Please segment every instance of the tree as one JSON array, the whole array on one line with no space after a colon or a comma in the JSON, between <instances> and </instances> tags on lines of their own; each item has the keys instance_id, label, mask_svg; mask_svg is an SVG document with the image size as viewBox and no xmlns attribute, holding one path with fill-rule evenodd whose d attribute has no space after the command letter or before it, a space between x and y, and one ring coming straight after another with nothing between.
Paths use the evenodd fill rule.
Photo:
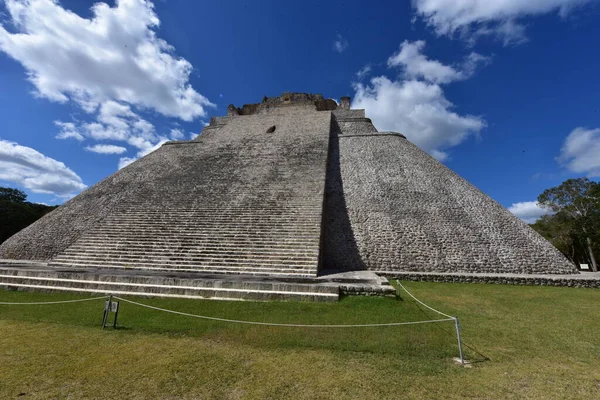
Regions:
<instances>
[{"instance_id":1,"label":"tree","mask_svg":"<svg viewBox=\"0 0 600 400\"><path fill-rule=\"evenodd\" d=\"M596 272L598 268L593 248L593 240L597 238L600 218L600 184L589 180L588 178L579 178L577 179L568 179L558 186L544 191L538 198L538 203L543 207L551 210L558 215L570 219L572 223L571 227L575 230L581 232L586 244L587 252L592 266L592 270Z\"/></svg>"},{"instance_id":2,"label":"tree","mask_svg":"<svg viewBox=\"0 0 600 400\"><path fill-rule=\"evenodd\" d=\"M24 203L27 197L25 193L17 189L10 188L0 187L0 200L3 200L11 202L20 203Z\"/></svg>"},{"instance_id":3,"label":"tree","mask_svg":"<svg viewBox=\"0 0 600 400\"><path fill-rule=\"evenodd\" d=\"M545 215L530 226L551 243L572 262L575 263L579 260L578 254L577 241L575 236L574 227L571 219L563 214L559 214Z\"/></svg>"},{"instance_id":4,"label":"tree","mask_svg":"<svg viewBox=\"0 0 600 400\"><path fill-rule=\"evenodd\" d=\"M26 227L56 207L35 203L26 202L27 195L23 192L17 189L0 187L0 243L1 243L17 232Z\"/></svg>"}]
</instances>

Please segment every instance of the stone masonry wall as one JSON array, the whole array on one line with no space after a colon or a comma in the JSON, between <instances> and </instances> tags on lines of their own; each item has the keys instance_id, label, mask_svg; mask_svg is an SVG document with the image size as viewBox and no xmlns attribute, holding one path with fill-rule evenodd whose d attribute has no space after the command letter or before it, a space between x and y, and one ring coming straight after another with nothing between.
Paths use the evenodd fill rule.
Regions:
<instances>
[{"instance_id":1,"label":"stone masonry wall","mask_svg":"<svg viewBox=\"0 0 600 400\"><path fill-rule=\"evenodd\" d=\"M415 281L453 283L468 283L491 284L505 284L535 286L553 286L572 287L594 289L600 288L600 278L580 278L581 274L568 276L562 275L556 275L552 276L546 275L532 275L528 276L518 275L513 276L505 274L482 274L478 275L472 274L449 274L439 273L398 272L394 273L386 273L385 275L392 279Z\"/></svg>"},{"instance_id":2,"label":"stone masonry wall","mask_svg":"<svg viewBox=\"0 0 600 400\"><path fill-rule=\"evenodd\" d=\"M361 117L354 124L345 117L342 123L333 122L328 169L325 236L324 268L343 269L367 269L380 272L400 271L477 272L504 273L577 273L576 269L552 245L503 207L446 167L398 134L372 133L374 128L364 129L365 121Z\"/></svg>"}]
</instances>

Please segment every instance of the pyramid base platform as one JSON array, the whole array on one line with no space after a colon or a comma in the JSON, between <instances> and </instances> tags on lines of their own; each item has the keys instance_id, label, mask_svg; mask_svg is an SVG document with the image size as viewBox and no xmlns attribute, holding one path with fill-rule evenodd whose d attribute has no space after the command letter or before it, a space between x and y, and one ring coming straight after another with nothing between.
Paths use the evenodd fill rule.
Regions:
<instances>
[{"instance_id":1,"label":"pyramid base platform","mask_svg":"<svg viewBox=\"0 0 600 400\"><path fill-rule=\"evenodd\" d=\"M317 277L307 278L279 276L275 277L237 274L211 274L175 271L171 270L159 271L154 270L107 268L58 268L49 266L45 263L25 262L9 262L3 259L0 263L0 288L11 290L36 291L52 292L57 291L153 297L166 297L200 299L270 301L274 300L331 302L339 300L340 295L364 295L395 296L395 291L386 278L382 278L371 272L365 271L338 273L327 273Z\"/></svg>"}]
</instances>

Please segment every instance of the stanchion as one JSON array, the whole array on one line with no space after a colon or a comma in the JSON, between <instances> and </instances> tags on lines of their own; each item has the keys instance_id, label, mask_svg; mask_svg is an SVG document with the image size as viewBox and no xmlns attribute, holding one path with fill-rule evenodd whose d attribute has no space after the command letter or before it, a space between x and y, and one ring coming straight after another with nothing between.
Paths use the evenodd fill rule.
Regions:
<instances>
[{"instance_id":1,"label":"stanchion","mask_svg":"<svg viewBox=\"0 0 600 400\"><path fill-rule=\"evenodd\" d=\"M111 309L112 299L112 295L110 295L108 300L105 302L103 319L102 322L102 329L104 329L106 325L108 317L108 315Z\"/></svg>"},{"instance_id":2,"label":"stanchion","mask_svg":"<svg viewBox=\"0 0 600 400\"><path fill-rule=\"evenodd\" d=\"M460 361L461 365L465 365L465 362L463 354L461 338L460 331L460 325L458 317L453 317L455 324L457 336L458 345Z\"/></svg>"}]
</instances>

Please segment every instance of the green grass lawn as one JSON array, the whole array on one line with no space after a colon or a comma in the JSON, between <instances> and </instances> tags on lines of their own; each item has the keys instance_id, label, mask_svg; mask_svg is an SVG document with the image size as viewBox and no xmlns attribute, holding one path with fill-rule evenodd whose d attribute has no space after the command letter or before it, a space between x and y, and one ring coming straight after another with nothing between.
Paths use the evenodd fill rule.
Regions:
<instances>
[{"instance_id":1,"label":"green grass lawn","mask_svg":"<svg viewBox=\"0 0 600 400\"><path fill-rule=\"evenodd\" d=\"M352 329L294 328L238 325L179 316L121 303L118 330L100 328L104 300L58 305L32 306L0 306L0 398L79 398L316 399L389 399L407 398L453 399L465 398L494 399L600 399L600 290L468 284L408 283L404 285L420 299L440 310L460 317L466 356L474 362L471 368L457 367L451 359L458 354L453 323ZM303 303L267 303L158 299L135 299L144 303L191 313L235 319L289 323L315 323L338 324L398 322L440 318L403 295L402 299L349 297L333 304ZM31 293L0 291L0 302L52 301L87 297L82 295Z\"/></svg>"}]
</instances>

